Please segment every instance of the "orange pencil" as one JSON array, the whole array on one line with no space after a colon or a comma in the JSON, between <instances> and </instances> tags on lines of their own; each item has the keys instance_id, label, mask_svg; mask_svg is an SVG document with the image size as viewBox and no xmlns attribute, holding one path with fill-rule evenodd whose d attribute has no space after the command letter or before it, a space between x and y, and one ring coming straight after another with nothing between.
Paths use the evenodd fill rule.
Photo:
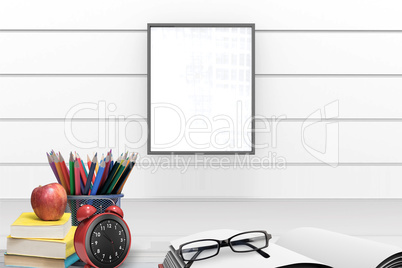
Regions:
<instances>
[{"instance_id":1,"label":"orange pencil","mask_svg":"<svg viewBox=\"0 0 402 268\"><path fill-rule=\"evenodd\" d=\"M66 191L68 194L67 189L65 182L65 181L61 167L58 159L56 155L54 154L50 155L53 157L53 162L55 163L56 169L60 179L60 181L63 187Z\"/></svg>"}]
</instances>

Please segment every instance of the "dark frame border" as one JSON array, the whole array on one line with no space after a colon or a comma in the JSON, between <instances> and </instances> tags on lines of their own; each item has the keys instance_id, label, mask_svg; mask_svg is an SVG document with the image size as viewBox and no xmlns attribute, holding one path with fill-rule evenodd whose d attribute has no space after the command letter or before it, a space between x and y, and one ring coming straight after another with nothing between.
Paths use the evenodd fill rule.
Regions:
<instances>
[{"instance_id":1,"label":"dark frame border","mask_svg":"<svg viewBox=\"0 0 402 268\"><path fill-rule=\"evenodd\" d=\"M255 155L255 24L253 23L148 23L147 26L147 134L147 153L150 155L196 155L232 155L239 154L246 155L248 154ZM251 67L252 71L251 80L251 93L252 119L251 126L252 130L251 135L251 151L152 151L151 148L151 49L151 27L250 27L252 31L251 49L252 51L252 59Z\"/></svg>"}]
</instances>

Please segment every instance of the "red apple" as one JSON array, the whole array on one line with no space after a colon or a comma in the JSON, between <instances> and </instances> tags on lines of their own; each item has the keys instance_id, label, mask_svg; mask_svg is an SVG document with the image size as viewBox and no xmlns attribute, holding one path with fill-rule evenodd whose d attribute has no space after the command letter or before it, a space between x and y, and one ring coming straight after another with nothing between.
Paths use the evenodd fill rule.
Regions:
<instances>
[{"instance_id":1,"label":"red apple","mask_svg":"<svg viewBox=\"0 0 402 268\"><path fill-rule=\"evenodd\" d=\"M47 221L55 220L59 220L63 215L65 211L67 203L67 195L65 190L60 184L56 183L51 183L44 186L40 186L36 188L32 191L31 198L31 205L36 215L41 219Z\"/></svg>"}]
</instances>

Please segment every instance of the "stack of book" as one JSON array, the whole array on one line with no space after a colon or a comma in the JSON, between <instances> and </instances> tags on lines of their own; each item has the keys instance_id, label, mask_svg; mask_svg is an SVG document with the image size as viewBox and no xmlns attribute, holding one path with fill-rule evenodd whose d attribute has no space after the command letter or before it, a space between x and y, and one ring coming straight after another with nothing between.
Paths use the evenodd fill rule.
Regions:
<instances>
[{"instance_id":1,"label":"stack of book","mask_svg":"<svg viewBox=\"0 0 402 268\"><path fill-rule=\"evenodd\" d=\"M33 213L22 213L18 218L11 226L11 230L10 234L7 238L7 250L4 257L4 261L7 266L50 268L64 268L70 266L79 260L74 248L74 238L76 227L71 226L71 213L65 213L61 219L57 221L44 221L40 219Z\"/></svg>"},{"instance_id":2,"label":"stack of book","mask_svg":"<svg viewBox=\"0 0 402 268\"><path fill-rule=\"evenodd\" d=\"M168 251L163 262L163 263L158 265L158 268L182 268L186 265L185 264L181 258L178 255L175 250L172 246L170 246Z\"/></svg>"}]
</instances>

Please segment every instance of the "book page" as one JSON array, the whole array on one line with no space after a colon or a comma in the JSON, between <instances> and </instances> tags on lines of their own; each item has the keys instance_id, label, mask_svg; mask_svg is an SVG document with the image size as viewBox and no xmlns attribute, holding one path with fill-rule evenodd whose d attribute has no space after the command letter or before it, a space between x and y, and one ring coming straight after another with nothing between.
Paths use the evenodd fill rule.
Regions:
<instances>
[{"instance_id":1,"label":"book page","mask_svg":"<svg viewBox=\"0 0 402 268\"><path fill-rule=\"evenodd\" d=\"M198 261L193 264L194 268L241 267L266 268L287 267L294 267L288 265L301 264L307 264L304 266L293 266L296 267L304 267L308 268L319 267L328 267L319 262L307 257L289 250L280 246L270 243L268 247L262 250L270 255L270 258L265 258L256 252L240 253L235 253L228 247L221 248L221 249L218 255L209 259ZM178 239L171 242L172 246L177 250L181 244L198 239L213 239L224 240L240 232L233 230L215 230L213 231L205 232Z\"/></svg>"},{"instance_id":2,"label":"book page","mask_svg":"<svg viewBox=\"0 0 402 268\"><path fill-rule=\"evenodd\" d=\"M364 268L387 267L383 265L379 266L383 261L395 254L400 253L402 249L398 247L337 233L315 228L298 228L283 235L278 239L277 244L296 252L327 264L336 268Z\"/></svg>"}]
</instances>

